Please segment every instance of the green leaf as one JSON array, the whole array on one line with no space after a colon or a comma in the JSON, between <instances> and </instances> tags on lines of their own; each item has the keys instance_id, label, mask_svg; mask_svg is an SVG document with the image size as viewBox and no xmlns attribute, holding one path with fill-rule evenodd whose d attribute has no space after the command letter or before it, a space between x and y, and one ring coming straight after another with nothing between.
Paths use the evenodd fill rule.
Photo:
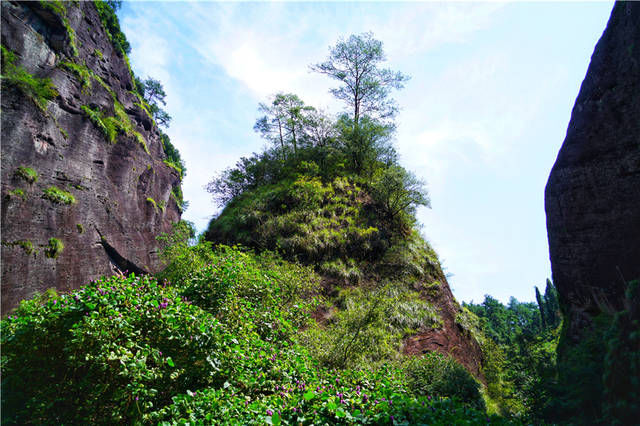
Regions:
<instances>
[{"instance_id":1,"label":"green leaf","mask_svg":"<svg viewBox=\"0 0 640 426\"><path fill-rule=\"evenodd\" d=\"M310 391L306 392L303 396L306 401L308 401L314 398L315 394L311 389Z\"/></svg>"},{"instance_id":2,"label":"green leaf","mask_svg":"<svg viewBox=\"0 0 640 426\"><path fill-rule=\"evenodd\" d=\"M175 367L175 365L171 357L168 357L166 361L167 361L167 364L171 367Z\"/></svg>"},{"instance_id":3,"label":"green leaf","mask_svg":"<svg viewBox=\"0 0 640 426\"><path fill-rule=\"evenodd\" d=\"M279 414L278 413L274 413L271 417L272 424L275 425L280 425L281 423L281 418Z\"/></svg>"}]
</instances>

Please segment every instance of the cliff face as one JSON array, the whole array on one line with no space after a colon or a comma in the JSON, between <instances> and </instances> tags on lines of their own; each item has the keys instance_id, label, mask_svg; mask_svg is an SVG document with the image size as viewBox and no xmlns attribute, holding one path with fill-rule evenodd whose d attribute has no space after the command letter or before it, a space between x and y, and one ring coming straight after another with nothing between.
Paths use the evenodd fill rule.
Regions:
<instances>
[{"instance_id":1,"label":"cliff face","mask_svg":"<svg viewBox=\"0 0 640 426\"><path fill-rule=\"evenodd\" d=\"M131 73L124 58L115 51L93 2L52 2L46 5L35 2L14 2L2 1L3 84L2 89L2 161L1 165L2 217L2 309L4 313L35 292L54 287L60 291L77 288L89 280L121 270L154 272L158 267L156 235L171 228L171 223L180 220L180 211L172 194L172 189L180 184L179 174L163 162L165 156L157 128L134 93ZM58 95L41 106L24 89L4 78L11 68L22 69L37 79L48 78Z\"/></svg>"},{"instance_id":2,"label":"cliff face","mask_svg":"<svg viewBox=\"0 0 640 426\"><path fill-rule=\"evenodd\" d=\"M606 29L596 47L573 110L566 137L550 175L545 192L545 207L553 277L569 320L568 338L575 340L600 312L618 311L623 308L625 283L640 277L640 2L616 3Z\"/></svg>"}]
</instances>

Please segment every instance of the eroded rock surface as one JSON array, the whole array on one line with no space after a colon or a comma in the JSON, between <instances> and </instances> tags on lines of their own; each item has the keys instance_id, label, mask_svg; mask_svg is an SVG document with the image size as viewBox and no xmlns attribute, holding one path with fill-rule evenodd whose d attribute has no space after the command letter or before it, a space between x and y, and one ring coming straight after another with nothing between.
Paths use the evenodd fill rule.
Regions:
<instances>
[{"instance_id":1,"label":"eroded rock surface","mask_svg":"<svg viewBox=\"0 0 640 426\"><path fill-rule=\"evenodd\" d=\"M419 355L431 352L438 352L451 355L476 377L484 382L484 377L481 370L484 360L482 350L479 343L473 334L473 330L461 321L463 314L462 308L455 299L451 291L445 276L438 265L434 279L440 285L435 288L423 287L418 289L423 296L435 307L442 322L441 327L423 330L414 335L407 338L404 343L404 353L412 355Z\"/></svg>"},{"instance_id":2,"label":"eroded rock surface","mask_svg":"<svg viewBox=\"0 0 640 426\"><path fill-rule=\"evenodd\" d=\"M93 2L65 2L67 23L75 32L76 56L63 17L37 2L16 2L2 1L2 46L15 53L16 63L35 76L50 78L59 94L43 111L18 88L6 84L2 85L2 160L1 165L2 217L2 311L4 315L22 299L52 287L62 291L77 288L88 281L117 270L154 271L159 267L155 235L170 229L171 223L180 220L180 210L172 194L172 189L180 184L178 172L163 163L165 156L157 128L138 104L140 100L132 93L133 81L125 59L116 52L103 28ZM86 106L110 116L116 115L114 97L123 107L134 131L140 133L148 148L148 153L137 136L120 131L113 144L81 109ZM53 186L72 194L76 201L72 204L56 203L44 198L44 190ZM63 65L63 61L83 65L100 79L90 78L90 87L84 87L79 75ZM19 166L30 167L38 173L38 180L32 184L15 174ZM57 238L65 246L55 257L48 257L46 248L50 238ZM16 195L19 189L24 195Z\"/></svg>"},{"instance_id":3,"label":"eroded rock surface","mask_svg":"<svg viewBox=\"0 0 640 426\"><path fill-rule=\"evenodd\" d=\"M625 283L640 278L640 2L616 3L606 29L596 47L573 110L566 137L550 175L545 192L545 205L553 278L563 304L568 310L570 326L568 336L575 341L598 313L621 310L624 298Z\"/></svg>"}]
</instances>

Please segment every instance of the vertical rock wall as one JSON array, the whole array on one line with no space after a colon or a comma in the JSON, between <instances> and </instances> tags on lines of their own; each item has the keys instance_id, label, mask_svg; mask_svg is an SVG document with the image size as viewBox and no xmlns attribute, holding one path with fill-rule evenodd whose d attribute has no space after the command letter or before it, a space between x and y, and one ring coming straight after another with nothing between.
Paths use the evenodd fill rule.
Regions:
<instances>
[{"instance_id":1,"label":"vertical rock wall","mask_svg":"<svg viewBox=\"0 0 640 426\"><path fill-rule=\"evenodd\" d=\"M2 1L2 46L15 55L15 63L37 78L50 78L59 95L48 103L44 111L19 88L3 80L1 106L2 115L1 166L2 311L4 315L22 299L52 287L64 291L76 288L90 280L117 270L155 271L159 266L155 236L171 228L171 223L180 220L180 210L171 191L181 183L178 172L164 163L165 156L156 126L140 105L140 101L133 92L132 76L125 59L115 51L103 26L93 2L57 2L63 9L57 10L37 2L16 2ZM115 117L129 126L129 131L119 130L113 144L83 107ZM44 191L53 187L69 193L76 199L71 205L47 199ZM30 184L16 172L21 165L37 172L38 180ZM48 249L52 237L64 244L62 251ZM89 72L84 77L64 63L72 63Z\"/></svg>"},{"instance_id":2,"label":"vertical rock wall","mask_svg":"<svg viewBox=\"0 0 640 426\"><path fill-rule=\"evenodd\" d=\"M596 47L573 110L566 137L550 175L545 192L545 205L553 278L569 320L568 338L576 340L598 313L622 310L626 282L640 278L640 2L616 3L606 29Z\"/></svg>"}]
</instances>

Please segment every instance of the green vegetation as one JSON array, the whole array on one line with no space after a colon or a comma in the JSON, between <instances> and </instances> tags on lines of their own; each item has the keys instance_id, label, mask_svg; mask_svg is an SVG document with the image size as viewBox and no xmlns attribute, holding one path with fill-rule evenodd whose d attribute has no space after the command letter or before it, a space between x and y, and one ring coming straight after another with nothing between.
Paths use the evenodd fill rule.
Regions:
<instances>
[{"instance_id":1,"label":"green vegetation","mask_svg":"<svg viewBox=\"0 0 640 426\"><path fill-rule=\"evenodd\" d=\"M62 61L59 65L75 73L81 81L83 94L91 94L92 82L93 78L97 76L86 66L86 63L80 64L74 62L68 61Z\"/></svg>"},{"instance_id":2,"label":"green vegetation","mask_svg":"<svg viewBox=\"0 0 640 426\"><path fill-rule=\"evenodd\" d=\"M147 196L146 201L151 204L156 212L158 211L158 206L156 202L153 198Z\"/></svg>"},{"instance_id":3,"label":"green vegetation","mask_svg":"<svg viewBox=\"0 0 640 426\"><path fill-rule=\"evenodd\" d=\"M84 232L84 226L82 224L78 223L77 225L76 223L76 227L79 234L85 233Z\"/></svg>"},{"instance_id":4,"label":"green vegetation","mask_svg":"<svg viewBox=\"0 0 640 426\"><path fill-rule=\"evenodd\" d=\"M256 255L228 247L206 250L187 244L191 233L188 225L177 225L185 232L166 235L165 259L171 264L166 272L177 280L173 283L133 275L99 279L70 294L60 295L50 292L25 302L0 323L3 354L2 414L7 423L154 423L167 422L201 424L236 422L240 424L291 423L317 424L358 423L486 424L488 418L478 404L470 376L443 358L415 360L409 369L400 364L384 364L374 368L334 370L320 366L308 350L297 342L298 331L309 324L315 304L312 294L316 286L312 269L284 261L271 253ZM430 383L419 371L434 369L433 365L447 366L436 383ZM454 379L460 389L446 388L444 376ZM185 262L193 255L204 262L186 267ZM499 417L491 417L491 423L505 423Z\"/></svg>"},{"instance_id":5,"label":"green vegetation","mask_svg":"<svg viewBox=\"0 0 640 426\"><path fill-rule=\"evenodd\" d=\"M81 106L81 109L90 120L107 138L112 143L116 143L118 133L122 133L128 136L133 136L139 144L141 144L146 153L150 153L144 138L139 132L135 130L133 124L125 111L123 106L116 100L114 103L115 116L107 116L101 111L85 105Z\"/></svg>"},{"instance_id":6,"label":"green vegetation","mask_svg":"<svg viewBox=\"0 0 640 426\"><path fill-rule=\"evenodd\" d=\"M21 247L25 253L25 254L29 255L34 252L34 248L33 243L29 240L20 240L12 242L2 241L2 246L11 247Z\"/></svg>"},{"instance_id":7,"label":"green vegetation","mask_svg":"<svg viewBox=\"0 0 640 426\"><path fill-rule=\"evenodd\" d=\"M407 384L410 389L421 395L440 395L454 397L483 409L484 401L480 393L480 384L459 364L451 358L438 353L429 353L421 358L411 358L406 361Z\"/></svg>"},{"instance_id":8,"label":"green vegetation","mask_svg":"<svg viewBox=\"0 0 640 426\"><path fill-rule=\"evenodd\" d=\"M115 50L120 56L124 56L130 53L131 49L130 45L124 33L121 31L118 18L115 12L121 7L121 1L107 0L95 0L94 2L102 23L104 29Z\"/></svg>"},{"instance_id":9,"label":"green vegetation","mask_svg":"<svg viewBox=\"0 0 640 426\"><path fill-rule=\"evenodd\" d=\"M103 59L104 56L102 51L99 49L95 48L93 52L94 55L100 59Z\"/></svg>"},{"instance_id":10,"label":"green vegetation","mask_svg":"<svg viewBox=\"0 0 640 426\"><path fill-rule=\"evenodd\" d=\"M64 248L62 241L56 238L50 238L47 245L45 249L45 256L49 258L57 258Z\"/></svg>"},{"instance_id":11,"label":"green vegetation","mask_svg":"<svg viewBox=\"0 0 640 426\"><path fill-rule=\"evenodd\" d=\"M25 166L20 166L15 170L14 175L24 180L30 184L37 182L38 178L38 173L32 168Z\"/></svg>"},{"instance_id":12,"label":"green vegetation","mask_svg":"<svg viewBox=\"0 0 640 426\"><path fill-rule=\"evenodd\" d=\"M487 294L482 304L464 304L463 312L456 320L466 330L475 333L483 351L483 372L487 380L487 404L492 411L517 417L527 422L557 421L544 414L552 383L556 380L556 353L560 332L560 315L556 289L548 279L545 295L538 300L539 304L519 302L512 297L507 307ZM546 312L549 317L559 318L557 322L542 322L541 311Z\"/></svg>"},{"instance_id":13,"label":"green vegetation","mask_svg":"<svg viewBox=\"0 0 640 426\"><path fill-rule=\"evenodd\" d=\"M19 198L23 200L26 199L26 193L20 188L16 188L16 189L9 191L8 194L9 198Z\"/></svg>"},{"instance_id":14,"label":"green vegetation","mask_svg":"<svg viewBox=\"0 0 640 426\"><path fill-rule=\"evenodd\" d=\"M422 300L416 293L397 283L392 283L382 287L365 288L359 287L340 290L337 300L332 301L339 308L325 326L311 325L302 335L302 341L323 365L343 369L379 365L387 361L400 359L399 350L403 339L420 329L437 328L441 327L441 321L433 307ZM467 371L470 381L476 382Z\"/></svg>"},{"instance_id":15,"label":"green vegetation","mask_svg":"<svg viewBox=\"0 0 640 426\"><path fill-rule=\"evenodd\" d=\"M60 0L41 0L40 3L41 6L52 11L60 17L67 33L67 37L69 41L69 45L71 46L73 56L77 57L79 53L76 40L76 35L75 30L71 27L67 17L67 9L64 2Z\"/></svg>"},{"instance_id":16,"label":"green vegetation","mask_svg":"<svg viewBox=\"0 0 640 426\"><path fill-rule=\"evenodd\" d=\"M624 310L610 313L601 312L590 327L585 328L577 341L571 341L566 334L570 325L566 319L558 347L558 364L556 380L549 382L545 389L547 398L541 402L541 412L546 419L577 424L591 423L606 424L634 424L640 414L640 335L640 322L637 309L640 304L640 282L636 280L628 283L625 295Z\"/></svg>"},{"instance_id":17,"label":"green vegetation","mask_svg":"<svg viewBox=\"0 0 640 426\"><path fill-rule=\"evenodd\" d=\"M43 195L42 197L56 204L65 204L69 205L75 203L76 201L75 197L70 193L53 186L50 187L43 190Z\"/></svg>"},{"instance_id":18,"label":"green vegetation","mask_svg":"<svg viewBox=\"0 0 640 426\"><path fill-rule=\"evenodd\" d=\"M34 102L37 107L44 112L46 111L47 103L51 100L58 96L58 92L49 78L38 78L29 73L21 66L15 64L16 59L14 53L10 51L4 46L0 46L2 54L2 72L1 79L3 83L15 87L21 91Z\"/></svg>"}]
</instances>

